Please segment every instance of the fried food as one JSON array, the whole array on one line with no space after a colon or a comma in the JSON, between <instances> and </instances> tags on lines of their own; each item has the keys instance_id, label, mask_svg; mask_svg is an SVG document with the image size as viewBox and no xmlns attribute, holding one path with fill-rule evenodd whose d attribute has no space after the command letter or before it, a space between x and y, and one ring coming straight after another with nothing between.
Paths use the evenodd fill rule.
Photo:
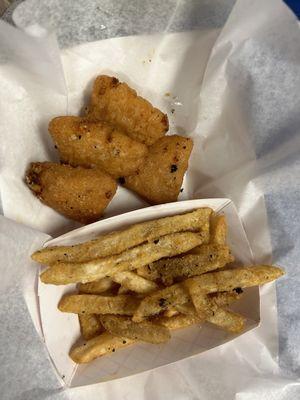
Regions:
<instances>
[{"instance_id":1,"label":"fried food","mask_svg":"<svg viewBox=\"0 0 300 400\"><path fill-rule=\"evenodd\" d=\"M46 265L50 265L57 261L82 262L88 261L97 258L105 257L121 253L126 250L147 241L155 240L162 236L183 231L198 232L202 239L201 243L208 243L209 239L209 218L212 211L210 208L201 208L188 213L172 216L144 222L130 226L122 231L113 232L99 237L93 240L78 245L47 247L32 254L32 259Z\"/></svg>"},{"instance_id":2,"label":"fried food","mask_svg":"<svg viewBox=\"0 0 300 400\"><path fill-rule=\"evenodd\" d=\"M147 145L151 145L160 138L164 136L169 127L167 115L151 105L148 101L137 95L136 91L129 87L126 83L122 83L116 78L103 75L99 75L95 80L91 97L90 103L88 108L87 117L92 120L96 120L105 121L122 129L131 138Z\"/></svg>"},{"instance_id":3,"label":"fried food","mask_svg":"<svg viewBox=\"0 0 300 400\"><path fill-rule=\"evenodd\" d=\"M73 166L94 167L99 167L113 177L117 178L134 174L138 168L143 162L148 150L145 145L130 138L120 130L111 125L101 121L95 122L89 121L83 118L72 116L55 117L49 124L49 131L58 150L61 161L69 164Z\"/></svg>"},{"instance_id":4,"label":"fried food","mask_svg":"<svg viewBox=\"0 0 300 400\"><path fill-rule=\"evenodd\" d=\"M133 322L130 318L126 317L110 315L105 315L100 317L101 322L105 328L108 332L115 336L124 337L129 339L147 342L155 344L167 342L170 338L170 333L168 329L162 326L155 324L151 322L147 321L140 323Z\"/></svg>"},{"instance_id":5,"label":"fried food","mask_svg":"<svg viewBox=\"0 0 300 400\"><path fill-rule=\"evenodd\" d=\"M237 288L243 288L261 285L272 281L279 278L280 276L284 275L284 270L278 267L266 265L255 265L247 267L208 273L197 277L190 278L185 282L188 286L191 281L195 286L198 286L203 292L208 293L228 291L231 291Z\"/></svg>"},{"instance_id":6,"label":"fried food","mask_svg":"<svg viewBox=\"0 0 300 400\"><path fill-rule=\"evenodd\" d=\"M92 339L93 338L101 334L104 330L99 318L96 314L79 314L78 316L80 325L80 329L82 337L86 340Z\"/></svg>"},{"instance_id":7,"label":"fried food","mask_svg":"<svg viewBox=\"0 0 300 400\"><path fill-rule=\"evenodd\" d=\"M63 297L59 303L58 308L60 311L65 312L79 314L112 314L129 315L133 315L139 304L139 300L132 296L125 295L109 296L79 294L73 295L67 295Z\"/></svg>"},{"instance_id":8,"label":"fried food","mask_svg":"<svg viewBox=\"0 0 300 400\"><path fill-rule=\"evenodd\" d=\"M229 246L214 244L209 244L207 245L202 245L198 247L198 254L190 254L179 257L167 258L162 259L143 267L138 268L137 274L145 278L151 280L155 280L159 279L167 286L171 285L175 279L184 278L202 274L216 269L223 268L228 263L232 262L234 259L230 252Z\"/></svg>"},{"instance_id":9,"label":"fried food","mask_svg":"<svg viewBox=\"0 0 300 400\"><path fill-rule=\"evenodd\" d=\"M94 281L106 276L112 276L116 273L135 269L140 266L148 264L161 258L176 255L185 252L198 245L202 240L201 236L196 233L189 232L177 233L164 236L159 239L130 249L118 255L97 259L91 261L80 263L70 262L72 263L58 262L43 272L40 276L42 283L49 283L58 285L63 284L83 282L84 283Z\"/></svg>"},{"instance_id":10,"label":"fried food","mask_svg":"<svg viewBox=\"0 0 300 400\"><path fill-rule=\"evenodd\" d=\"M141 302L139 306L134 314L132 319L136 322L140 322L144 320L149 317L157 315L170 308L170 307L174 308L178 305L183 304L189 301L190 297L187 289L181 284L175 284L168 287L157 291L145 297Z\"/></svg>"},{"instance_id":11,"label":"fried food","mask_svg":"<svg viewBox=\"0 0 300 400\"><path fill-rule=\"evenodd\" d=\"M153 319L153 322L160 324L166 327L171 330L183 328L204 322L204 319L199 316L196 311L195 307L190 301L181 305L177 305L176 307L181 314L169 317L164 316L160 316ZM221 307L227 306L240 298L242 295L235 292L226 292L222 293L216 293L212 295L208 295L209 298L214 300L215 304ZM226 322L226 318L222 318L219 313L214 319L214 316L210 317L213 320L209 321L221 327L221 321ZM229 325L228 323L227 326L223 326L228 330ZM233 324L230 326L239 326ZM233 312L228 312L229 314Z\"/></svg>"},{"instance_id":12,"label":"fried food","mask_svg":"<svg viewBox=\"0 0 300 400\"><path fill-rule=\"evenodd\" d=\"M87 169L79 167L75 168L67 165L63 165L49 162L32 163L26 174L26 182L28 186L42 202L68 218L78 221L85 224L98 220L113 197L117 188L116 182L110 176L98 169Z\"/></svg>"},{"instance_id":13,"label":"fried food","mask_svg":"<svg viewBox=\"0 0 300 400\"><path fill-rule=\"evenodd\" d=\"M105 332L100 335L79 345L74 346L71 350L69 354L71 358L74 362L79 364L83 363L87 363L98 357L102 356L108 353L114 352L118 349L125 347L135 342L135 341L130 339L114 336L107 332Z\"/></svg>"},{"instance_id":14,"label":"fried food","mask_svg":"<svg viewBox=\"0 0 300 400\"><path fill-rule=\"evenodd\" d=\"M219 215L214 213L211 215L210 224L210 242L213 243L223 245L226 243L227 231L227 224L226 219L224 215Z\"/></svg>"},{"instance_id":15,"label":"fried food","mask_svg":"<svg viewBox=\"0 0 300 400\"><path fill-rule=\"evenodd\" d=\"M149 152L145 159L144 163L141 165L136 173L123 179L124 185L128 189L132 190L138 194L151 204L158 204L172 202L177 200L182 184L184 175L188 167L189 156L192 150L193 144L191 139L175 135L167 136L159 140L149 147Z\"/></svg>"},{"instance_id":16,"label":"fried food","mask_svg":"<svg viewBox=\"0 0 300 400\"><path fill-rule=\"evenodd\" d=\"M156 290L158 287L155 283L137 275L135 272L127 271L123 271L125 272L120 272L113 275L112 279L116 282L120 284L122 288L138 293L143 294L147 294Z\"/></svg>"},{"instance_id":17,"label":"fried food","mask_svg":"<svg viewBox=\"0 0 300 400\"><path fill-rule=\"evenodd\" d=\"M112 279L108 277L105 277L101 279L96 281L85 283L79 283L78 285L78 289L80 293L85 294L100 294L109 290L115 287L116 286Z\"/></svg>"}]
</instances>

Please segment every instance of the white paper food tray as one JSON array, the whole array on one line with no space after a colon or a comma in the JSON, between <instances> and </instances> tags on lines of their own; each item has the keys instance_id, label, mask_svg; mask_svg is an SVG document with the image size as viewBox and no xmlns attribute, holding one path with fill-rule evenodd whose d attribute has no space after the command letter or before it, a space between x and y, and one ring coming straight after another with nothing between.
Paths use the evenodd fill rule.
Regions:
<instances>
[{"instance_id":1,"label":"white paper food tray","mask_svg":"<svg viewBox=\"0 0 300 400\"><path fill-rule=\"evenodd\" d=\"M69 350L79 337L80 333L78 318L76 314L62 313L57 309L57 305L62 296L68 292L74 291L75 285L58 286L39 283L38 292L43 333L48 352L57 372L65 384L72 387L96 383L128 376L159 367L200 353L225 343L241 335L236 335L226 332L207 323L201 325L179 330L172 332L172 338L167 344L155 345L143 343L130 346L115 353L95 360L89 364L77 365L68 357ZM88 240L105 233L124 228L129 225L144 221L187 212L200 207L210 207L219 213L225 213L228 223L228 243L238 264L253 264L252 253L246 235L234 204L228 199L206 199L204 200L191 200L160 205L137 210L100 221L70 232L47 242L44 246L63 245L70 245ZM235 305L234 310L241 312L247 319L246 328L244 333L256 327L260 319L259 288L247 288L242 299Z\"/></svg>"}]
</instances>

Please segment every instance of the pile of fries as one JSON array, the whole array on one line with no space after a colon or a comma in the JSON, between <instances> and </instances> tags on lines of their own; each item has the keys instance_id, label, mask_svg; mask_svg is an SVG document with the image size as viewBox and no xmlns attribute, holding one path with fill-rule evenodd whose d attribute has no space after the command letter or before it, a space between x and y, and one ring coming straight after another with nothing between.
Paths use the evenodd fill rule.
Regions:
<instances>
[{"instance_id":1,"label":"pile of fries","mask_svg":"<svg viewBox=\"0 0 300 400\"><path fill-rule=\"evenodd\" d=\"M41 273L40 279L43 283L59 285L77 283L77 293L64 296L58 304L59 311L78 314L82 335L84 342L73 347L70 352L70 356L75 363L87 363L98 357L137 342L162 343L170 340L170 331L206 322L234 333L239 333L244 329L245 318L227 308L243 295L243 288L259 285L275 280L284 274L283 270L275 266L261 265L233 268L230 264L235 260L226 244L227 226L225 216L217 214L209 208L201 208L191 212L132 225L124 230L103 235L91 241L72 246L50 247L39 250L32 255L33 260L50 267Z\"/></svg>"}]
</instances>

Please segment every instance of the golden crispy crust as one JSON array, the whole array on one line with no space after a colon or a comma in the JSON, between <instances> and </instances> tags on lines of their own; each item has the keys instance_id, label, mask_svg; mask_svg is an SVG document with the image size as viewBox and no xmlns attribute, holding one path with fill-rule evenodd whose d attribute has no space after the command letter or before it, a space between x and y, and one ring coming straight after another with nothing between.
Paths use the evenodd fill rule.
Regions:
<instances>
[{"instance_id":1,"label":"golden crispy crust","mask_svg":"<svg viewBox=\"0 0 300 400\"><path fill-rule=\"evenodd\" d=\"M129 175L135 173L138 168L142 163L148 151L147 147L143 144L132 139L115 127L104 122L92 122L80 117L70 116L61 116L53 119L49 125L49 131L58 150L62 161L75 166L79 166L90 167L97 166L116 178Z\"/></svg>"},{"instance_id":2,"label":"golden crispy crust","mask_svg":"<svg viewBox=\"0 0 300 400\"><path fill-rule=\"evenodd\" d=\"M138 194L152 204L158 204L176 201L180 191L184 175L188 167L188 160L193 147L193 143L191 139L176 135L167 136L159 140L149 147L149 152L143 164L135 175L124 178L124 185Z\"/></svg>"},{"instance_id":3,"label":"golden crispy crust","mask_svg":"<svg viewBox=\"0 0 300 400\"><path fill-rule=\"evenodd\" d=\"M169 127L167 115L151 105L148 101L137 95L136 91L132 89L125 83L118 82L118 78L102 75L97 77L94 83L90 104L88 110L87 117L92 120L98 120L105 121L117 126L125 131L128 136L147 145L151 145L157 140L165 135Z\"/></svg>"},{"instance_id":4,"label":"golden crispy crust","mask_svg":"<svg viewBox=\"0 0 300 400\"><path fill-rule=\"evenodd\" d=\"M110 176L98 169L87 169L79 167L75 168L67 165L63 165L49 162L32 163L29 168L26 174L26 182L29 187L43 203L59 212L67 217L83 223L89 223L98 220L116 192L117 187L116 183Z\"/></svg>"}]
</instances>

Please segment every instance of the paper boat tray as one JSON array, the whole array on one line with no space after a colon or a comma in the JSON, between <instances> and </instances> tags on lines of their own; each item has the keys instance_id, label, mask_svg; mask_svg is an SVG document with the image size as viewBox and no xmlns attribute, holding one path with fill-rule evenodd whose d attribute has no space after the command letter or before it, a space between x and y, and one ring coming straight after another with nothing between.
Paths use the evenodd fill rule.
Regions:
<instances>
[{"instance_id":1,"label":"paper boat tray","mask_svg":"<svg viewBox=\"0 0 300 400\"><path fill-rule=\"evenodd\" d=\"M225 343L239 336L231 334L206 323L172 332L172 338L168 343L160 345L141 343L119 350L115 353L95 360L89 364L77 365L69 358L68 353L73 344L78 340L80 333L78 318L76 314L62 313L57 308L58 302L64 294L74 291L75 285L57 286L44 284L39 281L38 291L42 328L46 346L57 373L65 385L71 387L92 384L124 377L146 371L196 355ZM246 235L234 204L228 199L207 199L205 200L192 200L172 203L150 207L123 214L94 223L63 235L53 240L48 241L44 246L63 245L69 245L85 241L94 238L100 234L122 229L129 225L144 221L187 212L200 207L210 207L219 213L225 213L228 223L228 243L238 264L244 264L248 265L253 263L253 256ZM244 333L258 326L260 315L259 288L248 288L243 297L233 309L243 314L248 319Z\"/></svg>"}]
</instances>

